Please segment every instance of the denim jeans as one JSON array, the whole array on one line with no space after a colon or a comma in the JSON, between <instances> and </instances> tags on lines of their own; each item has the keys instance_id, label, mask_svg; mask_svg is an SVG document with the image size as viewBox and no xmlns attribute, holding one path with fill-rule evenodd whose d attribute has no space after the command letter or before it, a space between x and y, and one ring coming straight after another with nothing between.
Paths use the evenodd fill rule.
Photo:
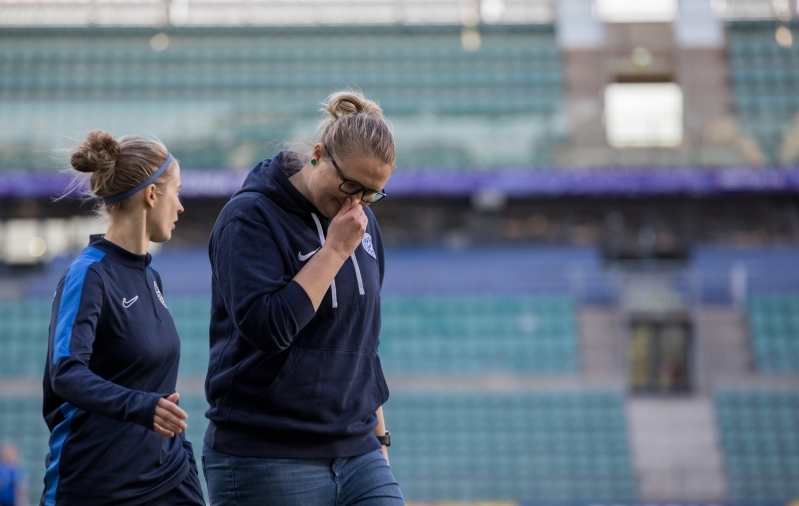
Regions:
<instances>
[{"instance_id":1,"label":"denim jeans","mask_svg":"<svg viewBox=\"0 0 799 506\"><path fill-rule=\"evenodd\" d=\"M203 469L207 482L211 506L351 506L403 506L405 503L398 484L380 449L357 457L330 459L280 459L240 457L218 452L204 445L202 451Z\"/></svg>"}]
</instances>

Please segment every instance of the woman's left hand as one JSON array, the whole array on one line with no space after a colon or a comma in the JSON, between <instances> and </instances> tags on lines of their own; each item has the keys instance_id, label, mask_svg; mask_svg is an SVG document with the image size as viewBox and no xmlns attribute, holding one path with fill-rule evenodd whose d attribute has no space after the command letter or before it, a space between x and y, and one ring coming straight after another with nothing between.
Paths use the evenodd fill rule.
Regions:
<instances>
[{"instance_id":1,"label":"woman's left hand","mask_svg":"<svg viewBox=\"0 0 799 506\"><path fill-rule=\"evenodd\" d=\"M179 434L186 429L186 424L187 414L176 404L180 395L176 392L169 396L159 399L155 409L153 426L153 430L160 435L171 438Z\"/></svg>"}]
</instances>

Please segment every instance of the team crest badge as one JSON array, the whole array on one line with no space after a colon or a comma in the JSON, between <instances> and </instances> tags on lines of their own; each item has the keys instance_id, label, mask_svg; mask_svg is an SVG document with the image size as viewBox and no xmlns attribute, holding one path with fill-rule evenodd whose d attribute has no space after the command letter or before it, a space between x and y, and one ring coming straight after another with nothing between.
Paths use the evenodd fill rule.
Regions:
<instances>
[{"instance_id":1,"label":"team crest badge","mask_svg":"<svg viewBox=\"0 0 799 506\"><path fill-rule=\"evenodd\" d=\"M376 254L373 246L372 239L369 233L365 233L362 241L362 245L365 251L371 256L376 259Z\"/></svg>"},{"instance_id":2,"label":"team crest badge","mask_svg":"<svg viewBox=\"0 0 799 506\"><path fill-rule=\"evenodd\" d=\"M156 281L154 279L154 286L156 294L159 300L166 309L168 307L167 306L163 297L160 291Z\"/></svg>"}]
</instances>

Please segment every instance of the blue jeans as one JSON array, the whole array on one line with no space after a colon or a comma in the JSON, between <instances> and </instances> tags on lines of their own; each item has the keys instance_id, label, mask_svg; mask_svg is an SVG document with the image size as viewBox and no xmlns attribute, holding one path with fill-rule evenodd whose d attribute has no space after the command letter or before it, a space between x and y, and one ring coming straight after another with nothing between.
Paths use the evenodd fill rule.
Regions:
<instances>
[{"instance_id":1,"label":"blue jeans","mask_svg":"<svg viewBox=\"0 0 799 506\"><path fill-rule=\"evenodd\" d=\"M405 503L398 484L380 449L358 457L330 459L279 459L240 457L218 452L204 445L202 451L203 469L207 482L211 506L351 506L403 506Z\"/></svg>"}]
</instances>

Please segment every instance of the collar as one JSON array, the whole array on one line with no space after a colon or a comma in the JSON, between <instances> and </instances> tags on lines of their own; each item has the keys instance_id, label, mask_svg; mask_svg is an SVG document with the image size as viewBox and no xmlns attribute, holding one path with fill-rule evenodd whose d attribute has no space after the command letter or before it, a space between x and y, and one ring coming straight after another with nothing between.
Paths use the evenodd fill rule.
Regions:
<instances>
[{"instance_id":1,"label":"collar","mask_svg":"<svg viewBox=\"0 0 799 506\"><path fill-rule=\"evenodd\" d=\"M105 239L103 234L97 234L95 235L90 235L90 239L89 246L100 250L113 260L128 267L141 270L145 270L152 260L152 256L148 253L143 255L139 255L131 252Z\"/></svg>"}]
</instances>

